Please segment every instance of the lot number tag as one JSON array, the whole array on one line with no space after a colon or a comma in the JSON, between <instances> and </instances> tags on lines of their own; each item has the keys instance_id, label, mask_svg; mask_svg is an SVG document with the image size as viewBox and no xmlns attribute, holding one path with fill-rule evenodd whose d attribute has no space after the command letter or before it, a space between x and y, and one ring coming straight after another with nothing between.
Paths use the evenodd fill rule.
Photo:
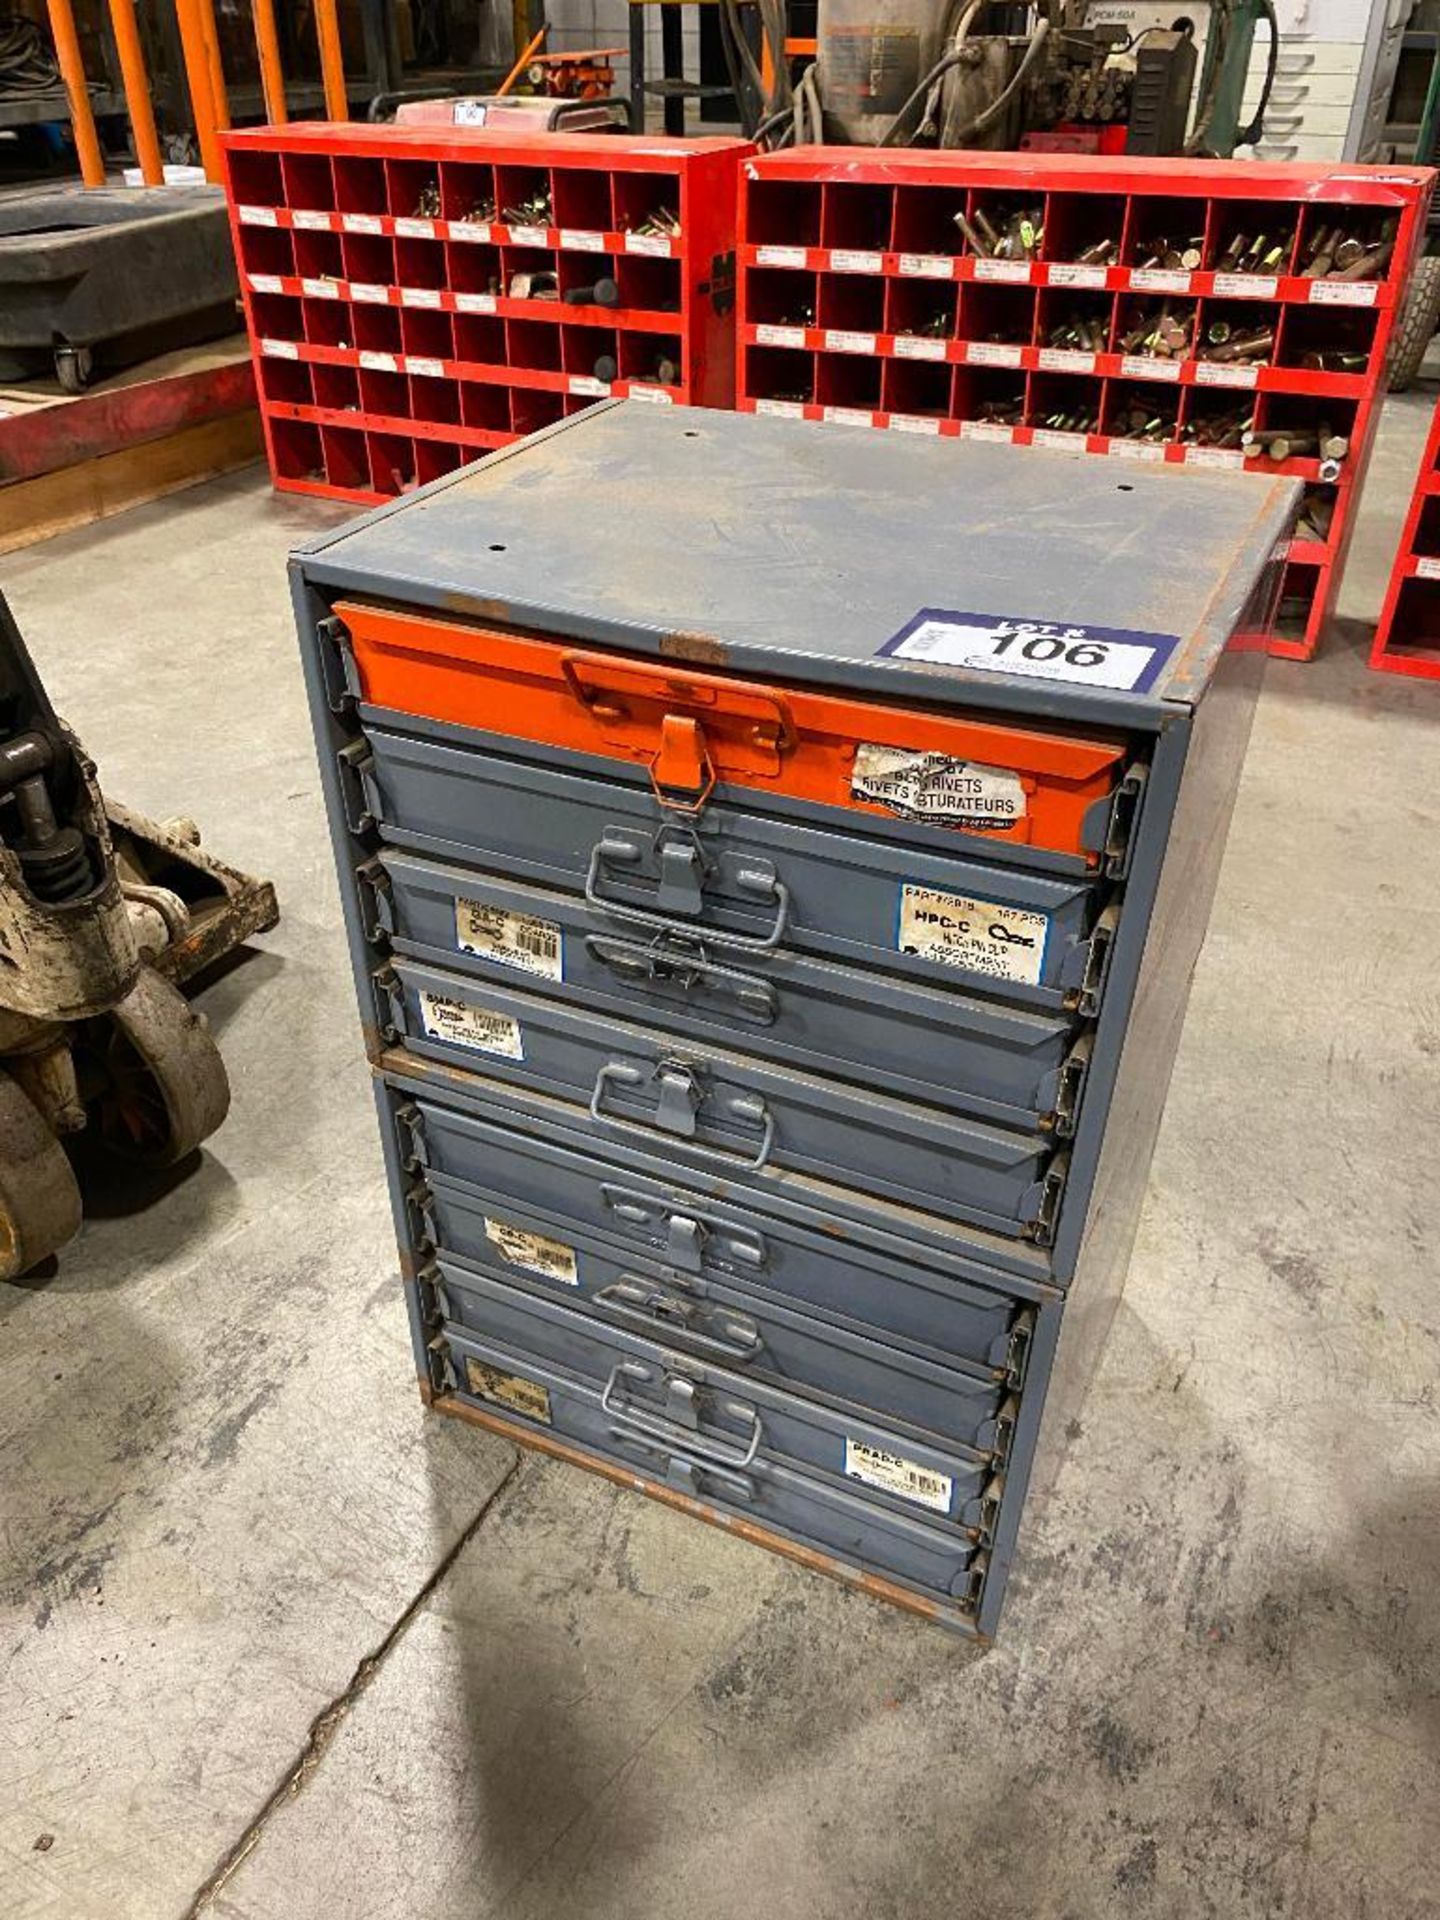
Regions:
<instances>
[{"instance_id":1,"label":"lot number tag","mask_svg":"<svg viewBox=\"0 0 1440 1920\"><path fill-rule=\"evenodd\" d=\"M1069 682L1109 689L1144 692L1155 682L1180 638L1176 635L1027 619L1017 616L933 609L924 609L878 649L881 655L966 669Z\"/></svg>"}]
</instances>

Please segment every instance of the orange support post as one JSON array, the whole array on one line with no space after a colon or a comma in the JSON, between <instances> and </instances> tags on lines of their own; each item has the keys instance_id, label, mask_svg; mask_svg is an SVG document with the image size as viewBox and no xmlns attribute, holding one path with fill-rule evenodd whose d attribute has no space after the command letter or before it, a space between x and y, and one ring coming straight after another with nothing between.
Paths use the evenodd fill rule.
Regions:
<instances>
[{"instance_id":1,"label":"orange support post","mask_svg":"<svg viewBox=\"0 0 1440 1920\"><path fill-rule=\"evenodd\" d=\"M267 119L271 125L284 125L288 120L283 73L273 0L250 0Z\"/></svg>"},{"instance_id":2,"label":"orange support post","mask_svg":"<svg viewBox=\"0 0 1440 1920\"><path fill-rule=\"evenodd\" d=\"M320 58L328 120L343 121L348 119L348 99L344 74L342 45L335 0L314 0Z\"/></svg>"},{"instance_id":3,"label":"orange support post","mask_svg":"<svg viewBox=\"0 0 1440 1920\"><path fill-rule=\"evenodd\" d=\"M176 9L191 105L202 162L207 179L215 183L223 182L223 176L209 47L206 38L203 0L176 0Z\"/></svg>"},{"instance_id":4,"label":"orange support post","mask_svg":"<svg viewBox=\"0 0 1440 1920\"><path fill-rule=\"evenodd\" d=\"M219 37L215 20L213 0L203 0L199 10L203 26L206 50L211 79L211 89L216 128L220 131L229 130L231 119Z\"/></svg>"},{"instance_id":5,"label":"orange support post","mask_svg":"<svg viewBox=\"0 0 1440 1920\"><path fill-rule=\"evenodd\" d=\"M133 0L109 0L110 15L116 43L131 128L143 182L148 187L164 185L164 168L149 89L149 78L139 34Z\"/></svg>"},{"instance_id":6,"label":"orange support post","mask_svg":"<svg viewBox=\"0 0 1440 1920\"><path fill-rule=\"evenodd\" d=\"M71 0L47 0L51 33L69 105L72 127L84 185L91 188L104 185L105 165L96 130Z\"/></svg>"}]
</instances>

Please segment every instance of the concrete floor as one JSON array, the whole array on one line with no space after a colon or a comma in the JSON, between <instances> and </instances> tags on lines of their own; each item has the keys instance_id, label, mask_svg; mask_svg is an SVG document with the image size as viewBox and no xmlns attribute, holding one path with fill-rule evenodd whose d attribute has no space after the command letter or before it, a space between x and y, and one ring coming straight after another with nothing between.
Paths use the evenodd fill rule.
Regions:
<instances>
[{"instance_id":1,"label":"concrete floor","mask_svg":"<svg viewBox=\"0 0 1440 1920\"><path fill-rule=\"evenodd\" d=\"M235 1081L233 1115L196 1168L144 1201L113 1187L54 1275L0 1290L0 1912L9 1920L388 1920L650 1919L692 1899L709 1920L1081 1920L1125 1914L1224 1920L1413 1920L1440 1915L1440 1483L1434 1173L1439 1157L1440 687L1367 674L1360 664L1429 412L1422 394L1389 409L1346 590L1347 624L1317 665L1272 663L1124 1308L1053 1499L1032 1516L1000 1646L987 1654L594 1479L420 1414L285 595L284 552L329 511L274 499L254 474L228 479L10 559L6 587L55 694L120 796L147 810L195 814L218 851L278 882L285 919L257 954L203 996Z\"/></svg>"}]
</instances>

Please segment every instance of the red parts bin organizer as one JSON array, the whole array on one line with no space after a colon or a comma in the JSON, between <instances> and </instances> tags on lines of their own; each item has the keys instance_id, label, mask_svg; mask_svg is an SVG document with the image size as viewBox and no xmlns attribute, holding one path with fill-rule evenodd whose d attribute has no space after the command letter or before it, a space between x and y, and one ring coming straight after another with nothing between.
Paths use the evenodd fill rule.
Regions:
<instances>
[{"instance_id":1,"label":"red parts bin organizer","mask_svg":"<svg viewBox=\"0 0 1440 1920\"><path fill-rule=\"evenodd\" d=\"M812 148L750 158L741 172L739 407L906 431L990 438L1115 456L1294 474L1308 482L1301 534L1289 547L1274 654L1310 658L1332 606L1378 417L1394 316L1422 230L1434 174L1414 169L964 152L869 153L853 148ZM1255 429L1315 434L1321 422L1349 445L1343 457L1246 458L1238 447L1187 442L1254 404ZM1373 280L1304 278L1308 248L1336 223L1369 245L1394 221L1394 249ZM1038 215L1033 259L979 256L954 222L958 211L974 226L977 209L1000 231L1011 218ZM1189 356L1163 359L1121 344L1166 304L1191 325ZM1264 364L1196 356L1215 322L1275 335ZM1265 232L1263 270L1232 271L1231 242ZM1088 344L1052 345L1052 332L1075 321ZM1189 262L1149 264L1162 238ZM1359 361L1338 371L1304 364L1318 354ZM1159 438L1136 436L1138 408ZM1113 249L1100 263L1084 258L1109 240Z\"/></svg>"},{"instance_id":2,"label":"red parts bin organizer","mask_svg":"<svg viewBox=\"0 0 1440 1920\"><path fill-rule=\"evenodd\" d=\"M1440 408L1438 404L1433 414L1419 470L1369 660L1372 669L1440 680Z\"/></svg>"},{"instance_id":3,"label":"red parts bin organizer","mask_svg":"<svg viewBox=\"0 0 1440 1920\"><path fill-rule=\"evenodd\" d=\"M317 123L251 129L226 136L226 169L232 226L272 477L280 488L371 504L437 477L610 394L717 407L733 406L733 258L738 164L750 146L727 137L686 142L606 136L502 135L477 129L373 128ZM561 299L507 296L516 273L556 274ZM562 296L608 279L619 304L569 303ZM524 209L533 219L507 223L505 209Z\"/></svg>"}]
</instances>

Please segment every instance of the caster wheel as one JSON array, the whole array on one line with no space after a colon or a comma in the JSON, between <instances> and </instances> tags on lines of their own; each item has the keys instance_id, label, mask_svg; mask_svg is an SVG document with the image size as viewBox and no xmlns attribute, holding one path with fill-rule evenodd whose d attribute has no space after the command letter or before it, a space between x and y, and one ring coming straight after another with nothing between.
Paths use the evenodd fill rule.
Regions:
<instances>
[{"instance_id":1,"label":"caster wheel","mask_svg":"<svg viewBox=\"0 0 1440 1920\"><path fill-rule=\"evenodd\" d=\"M0 1279L15 1279L60 1249L78 1231L82 1216L81 1196L67 1156L38 1110L10 1075L0 1070Z\"/></svg>"},{"instance_id":2,"label":"caster wheel","mask_svg":"<svg viewBox=\"0 0 1440 1920\"><path fill-rule=\"evenodd\" d=\"M200 1016L174 987L148 966L142 968L134 989L108 1014L86 1024L83 1063L91 1117L106 1148L126 1159L153 1168L170 1167L187 1156L221 1125L229 1108L230 1088L223 1061Z\"/></svg>"},{"instance_id":3,"label":"caster wheel","mask_svg":"<svg viewBox=\"0 0 1440 1920\"><path fill-rule=\"evenodd\" d=\"M79 394L86 389L94 372L94 357L91 348L83 347L57 347L55 351L55 362L57 377L63 390L71 394Z\"/></svg>"}]
</instances>

